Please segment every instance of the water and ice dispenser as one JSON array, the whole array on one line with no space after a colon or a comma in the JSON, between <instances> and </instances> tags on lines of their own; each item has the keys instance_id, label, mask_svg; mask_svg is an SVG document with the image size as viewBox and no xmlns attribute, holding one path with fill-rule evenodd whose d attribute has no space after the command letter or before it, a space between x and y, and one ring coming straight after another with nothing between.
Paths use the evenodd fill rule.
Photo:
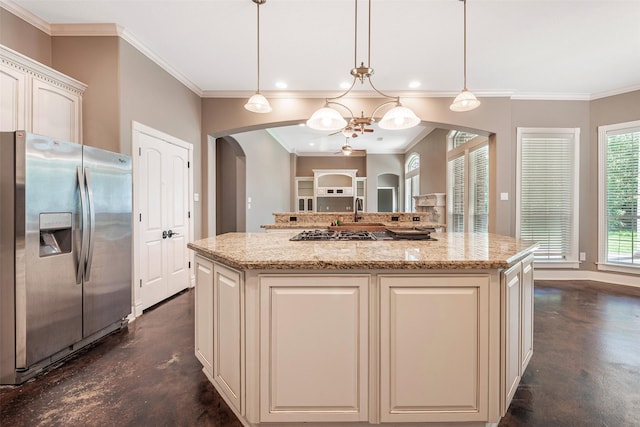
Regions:
<instances>
[{"instance_id":1,"label":"water and ice dispenser","mask_svg":"<svg viewBox=\"0 0 640 427\"><path fill-rule=\"evenodd\" d=\"M58 213L40 213L39 233L40 239L39 253L40 257L55 255L66 253L70 253L72 249L72 214L69 212Z\"/></svg>"}]
</instances>

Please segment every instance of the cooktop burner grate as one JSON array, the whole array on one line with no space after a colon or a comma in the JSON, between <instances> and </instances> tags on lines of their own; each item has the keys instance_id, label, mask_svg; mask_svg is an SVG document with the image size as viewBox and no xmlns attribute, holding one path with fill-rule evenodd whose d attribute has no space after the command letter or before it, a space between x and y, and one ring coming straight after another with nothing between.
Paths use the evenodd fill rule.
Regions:
<instances>
[{"instance_id":1,"label":"cooktop burner grate","mask_svg":"<svg viewBox=\"0 0 640 427\"><path fill-rule=\"evenodd\" d=\"M376 238L371 232L365 231L343 231L321 230L314 230L310 231L303 231L289 240L296 241L320 241L343 240L376 240Z\"/></svg>"}]
</instances>

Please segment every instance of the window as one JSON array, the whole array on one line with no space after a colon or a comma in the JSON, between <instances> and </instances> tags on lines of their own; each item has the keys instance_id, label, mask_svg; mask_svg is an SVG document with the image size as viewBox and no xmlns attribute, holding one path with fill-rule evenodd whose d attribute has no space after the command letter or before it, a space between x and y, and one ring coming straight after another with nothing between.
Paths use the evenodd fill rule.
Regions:
<instances>
[{"instance_id":1,"label":"window","mask_svg":"<svg viewBox=\"0 0 640 427\"><path fill-rule=\"evenodd\" d=\"M539 248L535 253L536 265L544 267L569 267L578 268L579 153L579 129L551 129L517 128L517 153L518 157L517 174L516 237L539 242Z\"/></svg>"},{"instance_id":2,"label":"window","mask_svg":"<svg viewBox=\"0 0 640 427\"><path fill-rule=\"evenodd\" d=\"M488 143L487 139L474 134L458 131L452 131L448 137L447 191L447 219L448 231L455 232L461 232L467 230L471 232L488 232L489 196L489 176Z\"/></svg>"},{"instance_id":3,"label":"window","mask_svg":"<svg viewBox=\"0 0 640 427\"><path fill-rule=\"evenodd\" d=\"M405 167L405 212L415 212L415 201L414 196L419 195L419 179L420 181L419 172L419 155L416 153L412 153L407 159Z\"/></svg>"},{"instance_id":4,"label":"window","mask_svg":"<svg viewBox=\"0 0 640 427\"><path fill-rule=\"evenodd\" d=\"M640 178L639 166L640 162L640 121L599 127L599 264L598 269L640 272Z\"/></svg>"}]
</instances>

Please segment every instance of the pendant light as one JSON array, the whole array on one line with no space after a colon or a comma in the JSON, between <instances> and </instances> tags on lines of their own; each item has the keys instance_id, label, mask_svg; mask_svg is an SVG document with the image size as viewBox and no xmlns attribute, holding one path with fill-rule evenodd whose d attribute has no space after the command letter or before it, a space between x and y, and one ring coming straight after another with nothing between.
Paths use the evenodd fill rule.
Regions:
<instances>
[{"instance_id":1,"label":"pendant light","mask_svg":"<svg viewBox=\"0 0 640 427\"><path fill-rule=\"evenodd\" d=\"M450 110L457 112L463 112L472 110L476 108L480 105L480 101L476 98L474 94L467 89L467 80L466 73L467 65L466 63L467 55L466 51L467 47L467 29L466 18L467 14L466 11L466 0L460 0L463 2L464 10L464 88L456 97L450 106Z\"/></svg>"},{"instance_id":2,"label":"pendant light","mask_svg":"<svg viewBox=\"0 0 640 427\"><path fill-rule=\"evenodd\" d=\"M268 0L250 0L255 3L257 7L257 90L255 94L250 97L248 101L244 106L248 111L259 113L267 113L273 111L267 99L260 93L260 5L264 4Z\"/></svg>"},{"instance_id":3,"label":"pendant light","mask_svg":"<svg viewBox=\"0 0 640 427\"><path fill-rule=\"evenodd\" d=\"M368 1L368 65L365 66L363 62L357 67L357 40L358 0L355 0L355 34L354 67L350 72L353 78L353 83L343 94L333 98L326 98L324 107L316 111L306 123L312 129L324 131L338 131L347 127L362 133L373 131L368 127L375 121L374 116L381 108L395 104L382 118L378 123L379 128L396 130L407 129L415 126L421 122L412 110L401 105L399 97L390 96L378 90L370 80L374 70L370 67L371 27L371 0ZM364 112L358 117L345 105L337 101L351 92L358 80L364 85L365 79L374 91L381 96L390 100L382 103L368 116L364 116ZM351 118L348 123L332 105L340 106L349 112Z\"/></svg>"}]
</instances>

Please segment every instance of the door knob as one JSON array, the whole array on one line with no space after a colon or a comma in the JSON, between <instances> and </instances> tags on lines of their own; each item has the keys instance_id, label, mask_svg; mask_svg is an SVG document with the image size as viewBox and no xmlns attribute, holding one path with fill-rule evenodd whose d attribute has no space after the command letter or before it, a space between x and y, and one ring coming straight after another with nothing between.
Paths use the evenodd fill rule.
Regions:
<instances>
[{"instance_id":1,"label":"door knob","mask_svg":"<svg viewBox=\"0 0 640 427\"><path fill-rule=\"evenodd\" d=\"M167 232L168 231L163 231L162 234L162 238L165 239L168 237L170 237Z\"/></svg>"},{"instance_id":2,"label":"door knob","mask_svg":"<svg viewBox=\"0 0 640 427\"><path fill-rule=\"evenodd\" d=\"M173 232L172 230L168 230L167 235L170 238L175 235L179 235L179 233L177 232Z\"/></svg>"}]
</instances>

